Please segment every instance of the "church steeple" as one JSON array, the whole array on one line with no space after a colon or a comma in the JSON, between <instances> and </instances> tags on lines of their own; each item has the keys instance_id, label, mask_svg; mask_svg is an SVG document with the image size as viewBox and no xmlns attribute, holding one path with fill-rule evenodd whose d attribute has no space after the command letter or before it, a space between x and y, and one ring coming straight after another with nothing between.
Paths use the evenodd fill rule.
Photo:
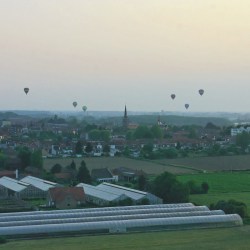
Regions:
<instances>
[{"instance_id":1,"label":"church steeple","mask_svg":"<svg viewBox=\"0 0 250 250\"><path fill-rule=\"evenodd\" d=\"M123 119L123 126L126 130L128 127L129 121L128 120L127 109L125 104L124 116Z\"/></svg>"},{"instance_id":2,"label":"church steeple","mask_svg":"<svg viewBox=\"0 0 250 250\"><path fill-rule=\"evenodd\" d=\"M127 109L125 104L124 118L127 118Z\"/></svg>"}]
</instances>

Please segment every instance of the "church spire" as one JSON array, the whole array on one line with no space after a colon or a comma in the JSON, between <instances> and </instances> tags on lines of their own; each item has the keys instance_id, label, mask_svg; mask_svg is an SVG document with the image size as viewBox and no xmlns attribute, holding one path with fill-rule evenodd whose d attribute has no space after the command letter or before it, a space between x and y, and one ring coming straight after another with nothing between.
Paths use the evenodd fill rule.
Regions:
<instances>
[{"instance_id":1,"label":"church spire","mask_svg":"<svg viewBox=\"0 0 250 250\"><path fill-rule=\"evenodd\" d=\"M125 104L124 116L123 119L123 126L126 130L128 127L129 121L128 120L127 109Z\"/></svg>"}]
</instances>

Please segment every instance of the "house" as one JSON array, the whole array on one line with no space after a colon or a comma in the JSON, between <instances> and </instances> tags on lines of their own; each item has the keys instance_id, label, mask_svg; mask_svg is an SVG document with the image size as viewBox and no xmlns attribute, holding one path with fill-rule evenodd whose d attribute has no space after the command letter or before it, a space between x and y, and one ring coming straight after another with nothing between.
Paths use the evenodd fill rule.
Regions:
<instances>
[{"instance_id":1,"label":"house","mask_svg":"<svg viewBox=\"0 0 250 250\"><path fill-rule=\"evenodd\" d=\"M0 172L0 178L4 177L5 176L11 178L13 178L13 180L16 176L16 172L15 171L3 170L1 171Z\"/></svg>"},{"instance_id":2,"label":"house","mask_svg":"<svg viewBox=\"0 0 250 250\"><path fill-rule=\"evenodd\" d=\"M145 176L147 174L141 170L135 170L124 167L118 167L120 168L116 168L112 171L113 175L118 176L119 181L125 181L129 182L134 180L138 178L141 175Z\"/></svg>"},{"instance_id":3,"label":"house","mask_svg":"<svg viewBox=\"0 0 250 250\"><path fill-rule=\"evenodd\" d=\"M85 203L85 195L84 191L82 187L53 187L55 188L50 188L48 192L47 201L48 206L54 206L59 209L70 209L79 207Z\"/></svg>"},{"instance_id":4,"label":"house","mask_svg":"<svg viewBox=\"0 0 250 250\"><path fill-rule=\"evenodd\" d=\"M117 182L118 180L118 176L113 175L109 170L108 168L102 168L98 169L93 169L91 172L91 177L94 181L101 182Z\"/></svg>"}]
</instances>

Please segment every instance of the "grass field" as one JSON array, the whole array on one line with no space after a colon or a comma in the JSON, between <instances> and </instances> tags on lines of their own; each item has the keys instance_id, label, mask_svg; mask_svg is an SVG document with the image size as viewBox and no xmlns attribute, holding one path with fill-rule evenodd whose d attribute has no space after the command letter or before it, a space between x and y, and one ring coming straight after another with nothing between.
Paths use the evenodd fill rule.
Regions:
<instances>
[{"instance_id":1,"label":"grass field","mask_svg":"<svg viewBox=\"0 0 250 250\"><path fill-rule=\"evenodd\" d=\"M113 169L119 167L125 167L133 169L142 170L149 174L157 175L166 171L177 174L185 173L189 173L193 172L192 170L179 168L168 166L167 165L155 162L145 161L133 159L122 157L87 157L85 158L74 158L74 160L76 164L76 166L80 166L80 163L83 159L86 163L87 167L91 172L92 169L103 168L108 167L106 168ZM44 162L44 167L46 170L50 170L52 166L58 163L62 165L64 167L68 165L72 162L72 158L57 158L55 159L45 159Z\"/></svg>"},{"instance_id":2,"label":"grass field","mask_svg":"<svg viewBox=\"0 0 250 250\"><path fill-rule=\"evenodd\" d=\"M226 193L246 192L250 192L250 171L245 171L243 172L221 172L211 173L180 175L177 177L179 181L186 182L192 180L193 180L199 185L203 182L208 182L210 188L209 189L209 194Z\"/></svg>"},{"instance_id":3,"label":"grass field","mask_svg":"<svg viewBox=\"0 0 250 250\"><path fill-rule=\"evenodd\" d=\"M59 250L77 250L81 249L94 250L123 250L128 249L132 250L139 249L162 250L170 249L173 250L184 250L195 249L204 250L208 249L219 250L248 250L250 245L250 239L249 235L250 231L250 226L242 226L244 227L230 228L193 230L145 233L141 233L117 235L90 236L67 238L37 240L21 240L9 242L6 244L0 246L1 250Z\"/></svg>"},{"instance_id":4,"label":"grass field","mask_svg":"<svg viewBox=\"0 0 250 250\"><path fill-rule=\"evenodd\" d=\"M246 171L248 172L244 172L212 173L201 174L185 175L181 175L177 177L181 182L186 182L190 180L194 180L198 186L204 181L208 183L210 188L208 194L190 195L190 201L196 204L209 206L211 203L215 203L221 200L227 200L232 199L243 202L247 205L248 211L249 216L250 214L250 172Z\"/></svg>"},{"instance_id":5,"label":"grass field","mask_svg":"<svg viewBox=\"0 0 250 250\"><path fill-rule=\"evenodd\" d=\"M147 173L150 174L156 175L166 171L176 174L190 173L194 173L198 170L207 171L207 172L228 170L228 171L235 170L245 170L250 169L250 155L243 155L237 156L205 157L172 159L149 161L144 161L135 159L131 159L123 157L106 157L75 158L74 160L77 166L80 166L80 162L84 160L89 170L97 168L101 168L108 167L109 169L113 169L119 167L127 167L133 169L141 169ZM55 159L44 159L44 169L50 170L52 166L59 162L63 167L70 164L72 160L71 158L59 158Z\"/></svg>"},{"instance_id":6,"label":"grass field","mask_svg":"<svg viewBox=\"0 0 250 250\"><path fill-rule=\"evenodd\" d=\"M204 170L208 172L219 171L228 170L226 171L237 170L250 170L250 155L240 155L238 156L228 156L206 157L200 157L172 159L158 160L156 162L164 164L177 165L183 166L188 168L188 167L201 170Z\"/></svg>"}]
</instances>

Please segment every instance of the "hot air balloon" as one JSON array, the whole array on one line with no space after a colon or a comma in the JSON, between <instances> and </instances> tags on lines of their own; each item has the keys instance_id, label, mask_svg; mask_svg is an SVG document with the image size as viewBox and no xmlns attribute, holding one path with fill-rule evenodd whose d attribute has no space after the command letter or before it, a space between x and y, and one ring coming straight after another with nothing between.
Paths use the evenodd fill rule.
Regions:
<instances>
[{"instance_id":1,"label":"hot air balloon","mask_svg":"<svg viewBox=\"0 0 250 250\"><path fill-rule=\"evenodd\" d=\"M29 88L26 87L25 89L24 87L24 91L27 96L28 91L29 93Z\"/></svg>"},{"instance_id":2,"label":"hot air balloon","mask_svg":"<svg viewBox=\"0 0 250 250\"><path fill-rule=\"evenodd\" d=\"M77 102L75 100L73 103L74 108L75 107L77 106Z\"/></svg>"},{"instance_id":3,"label":"hot air balloon","mask_svg":"<svg viewBox=\"0 0 250 250\"><path fill-rule=\"evenodd\" d=\"M189 108L189 104L185 104L185 108L188 109Z\"/></svg>"},{"instance_id":4,"label":"hot air balloon","mask_svg":"<svg viewBox=\"0 0 250 250\"><path fill-rule=\"evenodd\" d=\"M85 113L87 109L87 106L83 106L82 109Z\"/></svg>"},{"instance_id":5,"label":"hot air balloon","mask_svg":"<svg viewBox=\"0 0 250 250\"><path fill-rule=\"evenodd\" d=\"M198 91L201 96L204 94L204 90L202 89L201 89Z\"/></svg>"},{"instance_id":6,"label":"hot air balloon","mask_svg":"<svg viewBox=\"0 0 250 250\"><path fill-rule=\"evenodd\" d=\"M171 94L171 98L174 100L176 96L175 94Z\"/></svg>"}]
</instances>

